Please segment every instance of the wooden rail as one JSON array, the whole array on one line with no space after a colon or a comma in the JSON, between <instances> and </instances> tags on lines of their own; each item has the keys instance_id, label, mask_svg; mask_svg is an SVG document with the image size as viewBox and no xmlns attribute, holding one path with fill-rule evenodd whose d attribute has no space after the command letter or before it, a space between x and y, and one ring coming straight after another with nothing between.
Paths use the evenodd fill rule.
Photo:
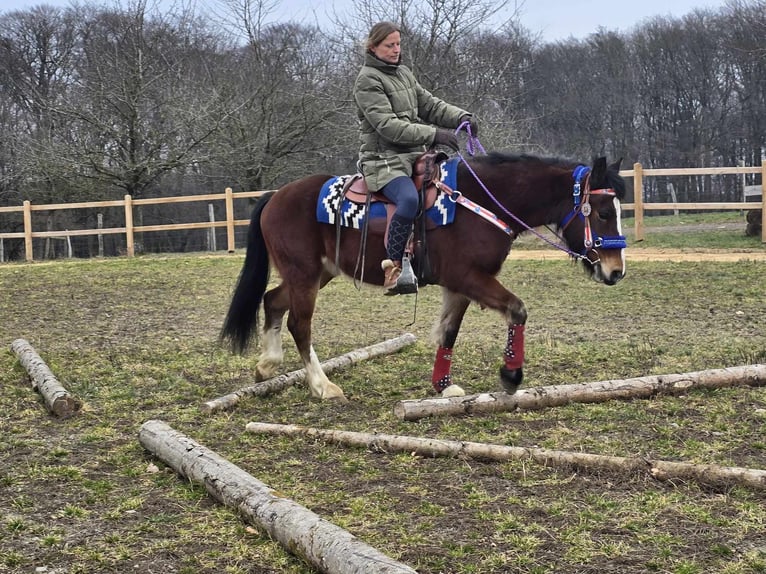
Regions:
<instances>
[{"instance_id":1,"label":"wooden rail","mask_svg":"<svg viewBox=\"0 0 766 574\"><path fill-rule=\"evenodd\" d=\"M635 203L622 203L622 210L633 210L635 214L634 232L636 241L644 240L644 212L652 210L742 210L761 209L761 242L766 243L766 199L761 195L761 202L718 202L696 203L644 203L643 198L643 177L660 176L719 175L742 174L761 174L762 187L766 182L766 159L760 167L723 167L701 168L678 168L644 169L640 163L634 163L634 170L624 170L619 173L624 177L632 177L634 181L634 191Z\"/></svg>"},{"instance_id":2,"label":"wooden rail","mask_svg":"<svg viewBox=\"0 0 766 574\"><path fill-rule=\"evenodd\" d=\"M134 200L129 194L121 200L33 205L28 199L20 206L0 207L0 213L22 212L24 232L0 232L0 240L24 238L26 261L33 261L33 239L46 237L67 238L75 236L100 236L108 234L124 234L126 239L126 255L135 256L134 237L135 233L177 230L227 228L227 250L232 253L235 249L235 227L249 225L249 219L234 220L234 200L261 196L268 191L233 192L231 188L226 188L225 193L200 195L166 197ZM619 172L624 177L632 177L634 181L634 203L623 203L622 210L632 210L635 214L635 240L644 240L644 215L647 210L741 210L762 209L762 242L766 244L766 213L764 197L758 202L654 203L643 202L644 177L663 176L724 175L735 174L761 174L762 183L766 181L766 160L760 167L669 168L657 169L643 169L640 163L635 163L633 169ZM200 201L224 201L226 217L224 221L136 226L133 221L133 208L138 206ZM51 231L33 231L32 218L34 212L70 209L91 209L106 207L123 207L125 226L112 228Z\"/></svg>"},{"instance_id":3,"label":"wooden rail","mask_svg":"<svg viewBox=\"0 0 766 574\"><path fill-rule=\"evenodd\" d=\"M65 238L76 236L86 236L114 234L123 234L126 238L126 255L131 257L135 255L135 247L134 234L145 232L196 229L208 229L225 227L227 231L227 249L231 254L235 249L235 227L249 225L249 219L234 219L234 200L258 197L269 191L233 192L231 188L226 188L225 193L188 196L179 196L133 200L130 195L125 195L123 200L32 205L30 201L24 201L22 206L0 207L0 213L22 212L24 232L0 232L0 240L24 238L25 242L25 255L27 261L33 261L33 239L50 237ZM204 222L135 226L133 220L133 208L137 206L200 201L224 201L226 218L219 222ZM125 226L108 228L53 231L32 231L32 212L71 209L92 209L107 207L123 207Z\"/></svg>"}]
</instances>

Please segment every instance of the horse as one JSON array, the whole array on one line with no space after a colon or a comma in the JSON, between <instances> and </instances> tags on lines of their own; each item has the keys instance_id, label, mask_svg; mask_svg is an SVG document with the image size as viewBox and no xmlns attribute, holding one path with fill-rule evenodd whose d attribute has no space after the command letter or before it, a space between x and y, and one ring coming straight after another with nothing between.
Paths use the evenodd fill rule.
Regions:
<instances>
[{"instance_id":1,"label":"horse","mask_svg":"<svg viewBox=\"0 0 766 574\"><path fill-rule=\"evenodd\" d=\"M431 381L435 392L445 397L464 396L466 391L451 378L452 351L465 313L471 301L500 313L509 330L499 375L501 388L510 395L523 383L524 335L527 313L524 302L496 279L516 237L543 225L555 232L561 244L554 245L581 262L587 276L610 287L625 277L625 240L620 227L620 202L625 196L625 182L619 174L621 159L609 165L605 157L594 158L591 166L563 159L495 152L465 157L457 152L454 190L448 189L450 200L465 205L469 209L456 208L452 222L424 231L430 283L441 286L442 306L433 333L437 347ZM264 313L261 335L261 352L256 367L256 382L275 376L283 360L281 333L284 315L305 369L307 385L313 397L346 400L342 389L327 378L312 345L312 319L319 290L339 274L381 287L385 278L379 263L387 257L384 245L385 225L354 229L318 221L317 206L320 190L335 176L317 173L292 182L260 198L252 210L244 262L221 330L220 341L242 355L257 336L260 306ZM277 269L282 282L267 291L271 264Z\"/></svg>"}]
</instances>

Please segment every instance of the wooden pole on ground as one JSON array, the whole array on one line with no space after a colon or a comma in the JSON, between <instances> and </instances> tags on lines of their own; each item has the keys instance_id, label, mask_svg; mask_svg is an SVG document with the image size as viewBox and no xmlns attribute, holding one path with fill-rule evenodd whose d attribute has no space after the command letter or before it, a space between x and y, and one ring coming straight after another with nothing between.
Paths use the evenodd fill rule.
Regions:
<instances>
[{"instance_id":1,"label":"wooden pole on ground","mask_svg":"<svg viewBox=\"0 0 766 574\"><path fill-rule=\"evenodd\" d=\"M17 356L21 364L29 373L33 389L39 392L44 399L46 406L51 413L61 418L67 418L75 414L81 407L80 401L70 394L59 382L48 366L29 343L23 339L15 339L11 345L11 349Z\"/></svg>"},{"instance_id":2,"label":"wooden pole on ground","mask_svg":"<svg viewBox=\"0 0 766 574\"><path fill-rule=\"evenodd\" d=\"M644 472L659 480L693 480L707 485L728 487L737 484L761 490L766 489L766 470L654 460L638 457L622 457L537 448L529 448L472 442L435 439L407 436L318 429L298 426L251 422L246 425L246 430L253 433L286 436L306 436L345 446L362 447L388 453L395 452L415 453L422 456L435 457L459 457L493 461L530 460L549 467L573 467L593 471Z\"/></svg>"},{"instance_id":3,"label":"wooden pole on ground","mask_svg":"<svg viewBox=\"0 0 766 574\"><path fill-rule=\"evenodd\" d=\"M141 445L183 476L194 482L204 485L209 494L226 506L237 510L246 521L260 528L289 551L302 557L321 572L336 574L417 574L412 568L394 560L361 541L345 530L323 519L304 507L276 492L237 466L158 420L150 420L143 424L138 435Z\"/></svg>"},{"instance_id":4,"label":"wooden pole on ground","mask_svg":"<svg viewBox=\"0 0 766 574\"><path fill-rule=\"evenodd\" d=\"M232 408L238 404L242 398L253 396L264 396L280 392L291 386L306 380L306 369L300 369L240 389L231 393L204 403L201 407L202 412L209 413ZM408 332L398 337L349 352L320 364L325 374L377 356L393 353L416 341L416 336Z\"/></svg>"},{"instance_id":5,"label":"wooden pole on ground","mask_svg":"<svg viewBox=\"0 0 766 574\"><path fill-rule=\"evenodd\" d=\"M394 414L401 419L411 421L430 416L436 416L506 412L518 410L534 410L563 405L575 402L594 403L617 399L646 398L660 394L681 394L695 388L721 388L741 385L758 386L766 385L766 364L751 365L702 371L683 374L674 374L566 385L555 385L524 389L510 395L503 393L486 393L461 397L399 401L394 407Z\"/></svg>"}]
</instances>

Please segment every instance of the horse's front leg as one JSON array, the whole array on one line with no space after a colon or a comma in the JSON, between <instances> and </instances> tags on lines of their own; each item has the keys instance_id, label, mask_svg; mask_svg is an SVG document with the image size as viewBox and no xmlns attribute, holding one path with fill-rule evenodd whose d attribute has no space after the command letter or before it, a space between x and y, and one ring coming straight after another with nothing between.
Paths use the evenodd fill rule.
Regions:
<instances>
[{"instance_id":1,"label":"horse's front leg","mask_svg":"<svg viewBox=\"0 0 766 574\"><path fill-rule=\"evenodd\" d=\"M438 346L432 374L432 384L435 390L444 397L450 397L465 396L465 391L458 385L453 383L451 375L451 366L453 350L461 324L470 301L467 297L451 291L446 288L442 288L442 307L439 322L434 326L433 336Z\"/></svg>"},{"instance_id":2,"label":"horse's front leg","mask_svg":"<svg viewBox=\"0 0 766 574\"><path fill-rule=\"evenodd\" d=\"M504 287L495 277L479 273L471 274L465 278L466 289L465 294L471 299L479 303L482 307L496 310L502 314L508 327L507 340L503 355L504 363L500 370L500 384L507 394L513 394L521 384L523 380L524 347L525 327L527 319L527 311L523 301Z\"/></svg>"},{"instance_id":3,"label":"horse's front leg","mask_svg":"<svg viewBox=\"0 0 766 574\"><path fill-rule=\"evenodd\" d=\"M340 387L330 382L323 370L311 343L312 331L311 324L319 286L311 287L292 286L290 290L290 303L287 326L295 342L306 371L306 381L312 396L323 399L345 399L344 393Z\"/></svg>"}]
</instances>

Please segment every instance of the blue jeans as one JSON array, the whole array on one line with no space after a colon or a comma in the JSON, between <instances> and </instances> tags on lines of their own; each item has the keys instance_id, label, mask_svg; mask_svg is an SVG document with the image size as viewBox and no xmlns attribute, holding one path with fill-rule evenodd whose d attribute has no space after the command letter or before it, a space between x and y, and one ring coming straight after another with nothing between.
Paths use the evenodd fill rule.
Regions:
<instances>
[{"instance_id":1,"label":"blue jeans","mask_svg":"<svg viewBox=\"0 0 766 574\"><path fill-rule=\"evenodd\" d=\"M401 176L394 179L384 186L381 191L384 195L396 205L396 209L395 214L412 222L416 216L419 202L418 192L411 178L406 176Z\"/></svg>"}]
</instances>

